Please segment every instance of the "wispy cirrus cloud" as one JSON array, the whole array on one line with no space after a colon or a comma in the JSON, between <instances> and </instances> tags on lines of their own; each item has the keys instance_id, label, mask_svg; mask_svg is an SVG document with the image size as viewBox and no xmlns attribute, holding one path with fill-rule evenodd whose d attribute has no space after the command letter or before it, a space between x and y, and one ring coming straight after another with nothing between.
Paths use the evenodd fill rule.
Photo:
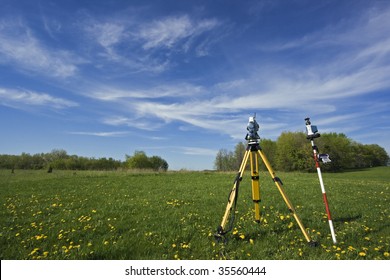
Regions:
<instances>
[{"instance_id":1,"label":"wispy cirrus cloud","mask_svg":"<svg viewBox=\"0 0 390 280\"><path fill-rule=\"evenodd\" d=\"M41 93L22 89L0 88L0 104L11 107L32 106L43 106L51 108L60 109L71 107L75 107L79 105L79 104L73 101L68 100L61 98L55 97L46 93Z\"/></svg>"},{"instance_id":2,"label":"wispy cirrus cloud","mask_svg":"<svg viewBox=\"0 0 390 280\"><path fill-rule=\"evenodd\" d=\"M106 101L122 101L140 99L174 98L175 100L185 97L190 97L199 96L205 93L205 89L201 86L188 83L176 83L175 85L171 84L162 84L154 87L134 89L126 89L113 86L100 85L94 88L90 89L84 94L95 99Z\"/></svg>"},{"instance_id":3,"label":"wispy cirrus cloud","mask_svg":"<svg viewBox=\"0 0 390 280\"><path fill-rule=\"evenodd\" d=\"M211 156L215 156L216 152L216 150L214 149L203 148L197 147L180 147L179 149L181 150L183 154L189 155L204 156L202 155Z\"/></svg>"},{"instance_id":4,"label":"wispy cirrus cloud","mask_svg":"<svg viewBox=\"0 0 390 280\"><path fill-rule=\"evenodd\" d=\"M225 132L227 128L242 122L236 119L255 111L276 110L281 112L266 126L270 129L281 129L283 125L284 112L296 112L304 110L305 112L325 115L335 112L345 101L358 96L368 95L378 91L390 88L390 67L388 63L390 59L389 34L384 30L383 25L390 26L390 9L366 14L347 26L343 24L326 27L321 31L285 42L272 51L277 52L293 48L317 48L307 53L311 60L297 65L281 66L275 64L268 69L256 66L248 77L234 77L210 86L202 86L200 95L193 94L191 100L175 98L175 90L165 91L166 95L159 93L154 96L171 98L150 99L146 96L152 96L153 89L146 89L135 92L125 92L107 95L111 100L128 106L135 116L147 116L146 122L154 123L158 120L167 123L176 121L204 129ZM144 48L170 48L180 41L192 36L190 31L191 22L187 17L176 18L175 24L170 25L178 30L169 37L164 35L169 28L167 22L154 23L155 28L161 30L161 36L151 32L144 32ZM330 44L334 49L325 61L317 52L323 48L329 48ZM371 34L359 35L358 29ZM187 84L188 88L199 88L196 84L191 85ZM359 116L358 112L349 115L355 118ZM363 35L363 42L356 44ZM140 128L149 126L144 123Z\"/></svg>"},{"instance_id":5,"label":"wispy cirrus cloud","mask_svg":"<svg viewBox=\"0 0 390 280\"><path fill-rule=\"evenodd\" d=\"M125 131L120 131L102 132L98 132L84 131L80 131L78 132L68 132L68 134L77 135L89 136L104 137L122 137L129 134Z\"/></svg>"},{"instance_id":6,"label":"wispy cirrus cloud","mask_svg":"<svg viewBox=\"0 0 390 280\"><path fill-rule=\"evenodd\" d=\"M170 69L172 62L171 52L178 52L189 53L191 49L195 56L206 56L210 46L216 42L217 38L212 31L220 26L220 22L215 19L195 19L186 14L182 14L156 19L150 22L138 17L119 17L115 20L109 19L88 18L83 24L83 30L102 50L98 52L99 56L117 64L135 71L146 72L160 73Z\"/></svg>"},{"instance_id":7,"label":"wispy cirrus cloud","mask_svg":"<svg viewBox=\"0 0 390 280\"><path fill-rule=\"evenodd\" d=\"M99 44L104 48L109 49L116 44L122 41L126 27L126 26L120 23L112 22L106 22L104 23L98 22L86 26L85 29L90 35L94 37Z\"/></svg>"},{"instance_id":8,"label":"wispy cirrus cloud","mask_svg":"<svg viewBox=\"0 0 390 280\"><path fill-rule=\"evenodd\" d=\"M215 19L192 20L188 15L180 15L178 16L172 16L154 21L141 27L139 32L137 35L143 42L144 40L143 47L145 50L159 48L172 48L180 42L188 49L189 47L189 41L200 35L217 27L220 23ZM184 43L183 40L187 40Z\"/></svg>"},{"instance_id":9,"label":"wispy cirrus cloud","mask_svg":"<svg viewBox=\"0 0 390 280\"><path fill-rule=\"evenodd\" d=\"M38 38L33 33L28 26L24 24L22 20L10 21L12 20L4 20L0 22L0 63L10 65L17 69L19 68L30 73L39 73L40 75L59 78L65 78L73 76L78 72L78 65L86 62L83 59L66 50L51 49L40 42Z\"/></svg>"}]
</instances>

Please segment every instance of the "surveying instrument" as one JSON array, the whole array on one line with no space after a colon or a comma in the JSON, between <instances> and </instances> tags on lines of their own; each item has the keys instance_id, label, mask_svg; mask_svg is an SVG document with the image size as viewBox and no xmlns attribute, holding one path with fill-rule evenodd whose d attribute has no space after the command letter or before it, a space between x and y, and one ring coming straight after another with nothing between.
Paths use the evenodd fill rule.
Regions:
<instances>
[{"instance_id":1,"label":"surveying instrument","mask_svg":"<svg viewBox=\"0 0 390 280\"><path fill-rule=\"evenodd\" d=\"M252 199L254 203L255 221L260 224L260 195L259 172L259 156L260 156L289 210L295 219L305 238L309 245L314 247L318 245L318 243L310 238L290 201L282 187L282 183L281 178L277 177L268 160L261 148L259 143L260 139L258 132L259 126L256 120L256 114L252 117L249 117L249 121L247 127L248 132L245 138L247 141L247 147L237 175L234 181L233 187L229 193L227 206L220 225L218 226L217 231L214 236L218 242L223 240L226 241L225 235L232 230L235 216L237 202L240 183L242 180L245 169L247 165L247 161L250 160L252 191Z\"/></svg>"},{"instance_id":2,"label":"surveying instrument","mask_svg":"<svg viewBox=\"0 0 390 280\"><path fill-rule=\"evenodd\" d=\"M311 145L312 147L314 160L318 175L324 202L328 220L332 238L334 244L338 243L337 242L334 229L328 202L324 184L323 182L322 175L320 167L320 161L326 164L331 161L328 154L319 154L318 147L314 143L314 139L320 137L320 135L318 132L317 126L311 125L310 118L305 118L305 122L307 135L307 139L311 141Z\"/></svg>"}]
</instances>

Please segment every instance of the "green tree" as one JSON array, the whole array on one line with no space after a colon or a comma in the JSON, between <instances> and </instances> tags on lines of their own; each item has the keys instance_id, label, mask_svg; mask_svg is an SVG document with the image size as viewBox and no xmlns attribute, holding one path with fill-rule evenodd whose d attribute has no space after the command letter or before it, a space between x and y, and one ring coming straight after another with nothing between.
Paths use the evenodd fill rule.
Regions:
<instances>
[{"instance_id":1,"label":"green tree","mask_svg":"<svg viewBox=\"0 0 390 280\"><path fill-rule=\"evenodd\" d=\"M215 169L219 171L233 171L236 163L236 159L235 161L233 152L229 151L228 151L225 149L220 149L217 154L216 157L214 164Z\"/></svg>"},{"instance_id":2,"label":"green tree","mask_svg":"<svg viewBox=\"0 0 390 280\"><path fill-rule=\"evenodd\" d=\"M169 166L167 162L165 160L158 156L153 156L149 158L150 164L153 170L158 171L167 171Z\"/></svg>"},{"instance_id":3,"label":"green tree","mask_svg":"<svg viewBox=\"0 0 390 280\"><path fill-rule=\"evenodd\" d=\"M313 169L313 165L312 152L310 144L306 138L306 134L301 132L283 132L277 140L276 144L277 146L275 160L276 165L276 169L286 171L293 171L302 170L308 171Z\"/></svg>"},{"instance_id":4,"label":"green tree","mask_svg":"<svg viewBox=\"0 0 390 280\"><path fill-rule=\"evenodd\" d=\"M371 144L369 145L364 145L366 154L368 155L368 160L369 158L368 164L370 164L366 167L386 166L389 159L389 156L385 150L385 149L376 144Z\"/></svg>"},{"instance_id":5,"label":"green tree","mask_svg":"<svg viewBox=\"0 0 390 280\"><path fill-rule=\"evenodd\" d=\"M169 166L167 162L165 160L160 157L156 156L148 157L144 151L135 151L133 156L126 155L126 164L128 168L133 169L151 169L157 171L167 171Z\"/></svg>"},{"instance_id":6,"label":"green tree","mask_svg":"<svg viewBox=\"0 0 390 280\"><path fill-rule=\"evenodd\" d=\"M353 143L345 134L341 133L325 133L320 135L322 136L315 140L318 147L320 153L324 153L328 154L332 162L331 163L322 165L321 169L330 171L334 172L343 171L343 170L353 168L355 163L354 159L353 148L352 149Z\"/></svg>"},{"instance_id":7,"label":"green tree","mask_svg":"<svg viewBox=\"0 0 390 280\"><path fill-rule=\"evenodd\" d=\"M239 142L235 147L234 153L232 156L234 157L232 158L233 164L232 169L235 170L239 170L240 167L246 151L246 146L243 142Z\"/></svg>"},{"instance_id":8,"label":"green tree","mask_svg":"<svg viewBox=\"0 0 390 280\"><path fill-rule=\"evenodd\" d=\"M131 169L151 169L151 166L147 156L146 157L146 153L143 151L135 151L133 156L126 156L127 159L126 160L127 166Z\"/></svg>"},{"instance_id":9,"label":"green tree","mask_svg":"<svg viewBox=\"0 0 390 280\"><path fill-rule=\"evenodd\" d=\"M277 146L276 142L269 139L261 139L260 142L260 146L263 152L266 156L268 160L272 167L275 167L276 165L276 160ZM264 170L266 170L266 166L262 163L260 163L260 168Z\"/></svg>"}]
</instances>

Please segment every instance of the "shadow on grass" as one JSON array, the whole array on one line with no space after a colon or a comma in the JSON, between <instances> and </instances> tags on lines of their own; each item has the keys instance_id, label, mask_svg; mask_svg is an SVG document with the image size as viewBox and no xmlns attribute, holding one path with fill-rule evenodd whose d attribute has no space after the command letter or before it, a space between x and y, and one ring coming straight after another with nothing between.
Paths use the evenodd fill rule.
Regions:
<instances>
[{"instance_id":1,"label":"shadow on grass","mask_svg":"<svg viewBox=\"0 0 390 280\"><path fill-rule=\"evenodd\" d=\"M341 223L354 221L362 218L362 215L361 214L357 215L348 217L342 217L334 219L334 222L341 222Z\"/></svg>"}]
</instances>

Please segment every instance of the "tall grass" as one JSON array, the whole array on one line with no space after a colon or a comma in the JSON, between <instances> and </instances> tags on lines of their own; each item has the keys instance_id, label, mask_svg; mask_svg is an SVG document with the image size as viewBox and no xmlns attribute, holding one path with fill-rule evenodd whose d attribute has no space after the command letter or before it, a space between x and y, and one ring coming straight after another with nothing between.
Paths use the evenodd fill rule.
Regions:
<instances>
[{"instance_id":1,"label":"tall grass","mask_svg":"<svg viewBox=\"0 0 390 280\"><path fill-rule=\"evenodd\" d=\"M55 171L51 174L41 171L28 171L16 170L14 174L7 170L0 171L0 259L354 259L390 259L390 215L389 211L390 185L390 168L383 167L339 174L323 174L338 242L335 246L331 239L317 175L302 173L278 173L284 184L285 190L311 237L319 242L319 246L315 248L307 246L306 241L268 174L260 173L262 219L260 224L254 223L251 197L250 174L245 174L241 186L235 223L227 244L216 243L213 235L222 218L235 173L194 172L140 173L86 171L82 172Z\"/></svg>"}]
</instances>

